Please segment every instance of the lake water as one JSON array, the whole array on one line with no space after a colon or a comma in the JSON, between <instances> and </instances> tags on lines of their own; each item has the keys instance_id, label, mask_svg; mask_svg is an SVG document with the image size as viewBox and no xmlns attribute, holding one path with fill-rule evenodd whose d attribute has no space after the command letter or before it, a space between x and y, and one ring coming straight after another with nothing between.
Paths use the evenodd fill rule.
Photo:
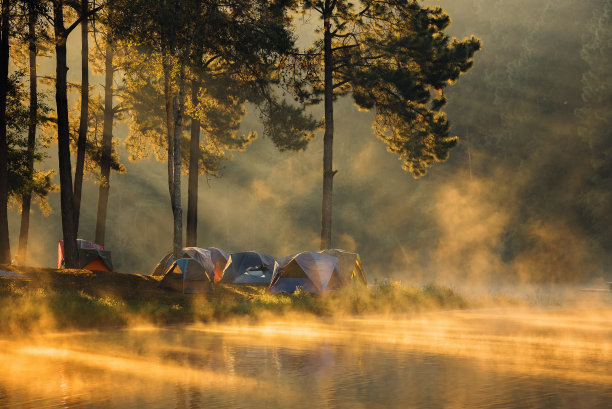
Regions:
<instances>
[{"instance_id":1,"label":"lake water","mask_svg":"<svg viewBox=\"0 0 612 409\"><path fill-rule=\"evenodd\" d=\"M226 325L116 330L99 333L54 334L27 341L0 340L0 407L17 408L409 408L612 408L612 309L592 310L500 310L496 309L423 314L406 317L377 317L318 322L297 317L284 321L253 325Z\"/></svg>"}]
</instances>

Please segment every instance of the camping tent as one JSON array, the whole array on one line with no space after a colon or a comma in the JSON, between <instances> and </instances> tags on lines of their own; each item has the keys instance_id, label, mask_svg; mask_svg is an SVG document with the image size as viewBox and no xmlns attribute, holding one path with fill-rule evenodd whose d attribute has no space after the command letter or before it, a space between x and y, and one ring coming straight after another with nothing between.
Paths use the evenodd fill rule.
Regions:
<instances>
[{"instance_id":1,"label":"camping tent","mask_svg":"<svg viewBox=\"0 0 612 409\"><path fill-rule=\"evenodd\" d=\"M113 267L111 259L111 255L110 251L106 251L102 246L92 242L80 239L77 239L78 263L79 268L100 271L112 271ZM64 265L64 243L62 239L58 244L58 268L62 268Z\"/></svg>"},{"instance_id":2,"label":"camping tent","mask_svg":"<svg viewBox=\"0 0 612 409\"><path fill-rule=\"evenodd\" d=\"M361 262L360 256L358 254L339 249L326 249L319 252L325 254L338 258L339 262L338 265L343 284L347 284L349 282L354 282L367 285L367 281L365 275Z\"/></svg>"},{"instance_id":3,"label":"camping tent","mask_svg":"<svg viewBox=\"0 0 612 409\"><path fill-rule=\"evenodd\" d=\"M229 257L226 252L220 249L212 247L205 248L191 247L184 247L182 253L182 258L189 258L193 259L202 265L213 282L218 282ZM168 252L154 268L151 274L153 276L160 276L165 274L169 266L175 261L172 252Z\"/></svg>"},{"instance_id":4,"label":"camping tent","mask_svg":"<svg viewBox=\"0 0 612 409\"><path fill-rule=\"evenodd\" d=\"M151 273L152 276L163 276L167 269L172 263L174 261L172 252L169 252L157 263Z\"/></svg>"},{"instance_id":5,"label":"camping tent","mask_svg":"<svg viewBox=\"0 0 612 409\"><path fill-rule=\"evenodd\" d=\"M167 270L163 278L160 282L159 287L167 288L185 293L208 293L212 292L212 286L210 278L208 274L204 269L202 265L193 258L183 258L173 262Z\"/></svg>"},{"instance_id":6,"label":"camping tent","mask_svg":"<svg viewBox=\"0 0 612 409\"><path fill-rule=\"evenodd\" d=\"M204 248L209 251L211 255L211 260L214 267L214 271L213 282L218 282L221 278L224 270L230 256L223 250L213 247Z\"/></svg>"},{"instance_id":7,"label":"camping tent","mask_svg":"<svg viewBox=\"0 0 612 409\"><path fill-rule=\"evenodd\" d=\"M322 294L328 291L336 289L342 286L342 281L340 272L338 266L339 262L338 258L325 254L313 252L303 252L296 255L279 269L272 279L270 290L271 293L284 292L294 292L298 287L302 290L316 294Z\"/></svg>"},{"instance_id":8,"label":"camping tent","mask_svg":"<svg viewBox=\"0 0 612 409\"><path fill-rule=\"evenodd\" d=\"M278 263L274 257L262 253L249 251L249 252L234 253L230 255L220 280L222 282L240 284L269 284L278 267Z\"/></svg>"}]
</instances>

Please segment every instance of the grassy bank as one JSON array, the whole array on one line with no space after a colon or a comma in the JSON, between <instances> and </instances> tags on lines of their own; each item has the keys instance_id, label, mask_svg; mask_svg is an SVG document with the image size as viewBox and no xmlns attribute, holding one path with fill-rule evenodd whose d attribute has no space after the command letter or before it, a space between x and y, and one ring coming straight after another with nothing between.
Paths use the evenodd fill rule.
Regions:
<instances>
[{"instance_id":1,"label":"grassy bank","mask_svg":"<svg viewBox=\"0 0 612 409\"><path fill-rule=\"evenodd\" d=\"M144 324L162 324L224 321L240 317L256 320L263 315L275 314L305 313L321 316L375 314L416 312L425 310L466 307L465 301L451 289L430 285L420 289L406 287L394 282L372 287L350 286L322 298L302 292L274 295L268 294L266 287L224 285L216 284L214 293L209 295L186 295L158 288L159 278L134 274L34 268L17 269L0 265L0 269L16 271L23 274L19 277L0 277L0 334L23 334L41 331L100 328Z\"/></svg>"}]
</instances>

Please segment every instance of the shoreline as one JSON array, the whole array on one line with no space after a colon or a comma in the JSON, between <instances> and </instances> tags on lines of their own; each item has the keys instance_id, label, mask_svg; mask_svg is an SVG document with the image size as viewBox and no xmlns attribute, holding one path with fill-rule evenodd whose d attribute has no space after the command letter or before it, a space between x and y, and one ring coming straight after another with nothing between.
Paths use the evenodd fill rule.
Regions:
<instances>
[{"instance_id":1,"label":"shoreline","mask_svg":"<svg viewBox=\"0 0 612 409\"><path fill-rule=\"evenodd\" d=\"M446 309L462 309L467 307L467 301L451 289L430 284L420 288L406 287L396 282L370 287L351 285L324 296L317 296L298 291L292 294L268 294L266 286L250 286L215 283L213 294L184 294L157 287L161 278L136 274L98 271L4 266L0 266L0 270L16 272L20 276L0 277L0 332L7 334L23 334L61 330L80 330L129 327L136 325L160 325L228 322L234 319L248 319L254 322L268 315L286 316L294 313L311 315L315 317L356 316L367 314L388 314L399 311L406 313Z\"/></svg>"},{"instance_id":2,"label":"shoreline","mask_svg":"<svg viewBox=\"0 0 612 409\"><path fill-rule=\"evenodd\" d=\"M412 287L396 282L367 286L350 285L321 297L298 291L293 294L268 294L266 286L231 285L216 283L212 294L186 294L158 288L161 277L126 273L27 267L0 266L0 270L12 273L0 277L0 332L6 336L68 331L118 329L139 326L165 327L169 325L226 324L238 321L256 323L276 318L290 321L294 318L307 316L320 321L337 318L360 319L378 317L386 318L443 311L447 312L495 308L537 307L551 311L580 307L591 308L612 307L612 294L603 292L593 293L576 292L572 294L521 298L521 294L491 294L487 297L472 295L470 299L457 290L434 284L428 284L422 287Z\"/></svg>"}]
</instances>

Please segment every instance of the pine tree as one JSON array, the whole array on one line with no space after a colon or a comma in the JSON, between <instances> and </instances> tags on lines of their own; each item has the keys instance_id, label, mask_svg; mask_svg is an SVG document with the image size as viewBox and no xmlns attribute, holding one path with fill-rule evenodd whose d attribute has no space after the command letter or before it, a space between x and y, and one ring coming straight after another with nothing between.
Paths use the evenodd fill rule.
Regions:
<instances>
[{"instance_id":1,"label":"pine tree","mask_svg":"<svg viewBox=\"0 0 612 409\"><path fill-rule=\"evenodd\" d=\"M450 23L450 17L439 7L423 7L415 0L363 1L359 10L350 2L343 0L303 1L304 10L319 13L323 24L321 38L307 53L301 64L306 78L296 81L297 95L307 97L303 87L306 79L311 85L315 98L323 96L325 121L323 165L323 179L321 249L330 248L332 244L332 204L333 178L337 171L333 170L333 138L334 134L333 101L339 95L351 93L357 105L363 109L375 109L374 127L376 135L385 142L389 151L397 154L402 162L402 167L416 177L424 175L426 168L435 162L445 160L450 149L455 146L457 138L449 136L449 126L445 115L441 110L446 101L442 90L472 66L472 56L480 47L480 42L474 37L460 41L450 38L444 32Z\"/></svg>"},{"instance_id":2,"label":"pine tree","mask_svg":"<svg viewBox=\"0 0 612 409\"><path fill-rule=\"evenodd\" d=\"M43 212L47 212L49 209L45 198L51 187L49 178L51 173L42 173L34 170L34 163L42 158L38 150L38 145L36 136L38 127L50 121L48 115L50 110L39 96L37 72L37 57L39 53L39 48L47 49L49 37L47 30L48 26L42 18L48 11L48 5L38 0L25 0L22 4L25 25L27 25L27 32L24 36L18 37L19 47L27 46L28 52L29 86L28 128L27 147L24 157L27 163L21 197L21 218L17 262L24 265L26 261L29 232L31 204L33 192L40 199ZM39 185L42 180L43 186Z\"/></svg>"},{"instance_id":3,"label":"pine tree","mask_svg":"<svg viewBox=\"0 0 612 409\"><path fill-rule=\"evenodd\" d=\"M7 205L8 207L8 152L7 129L7 117L6 113L8 86L10 21L11 5L9 0L3 0L2 3L0 26L0 263L5 264L11 264L11 256L9 235Z\"/></svg>"},{"instance_id":4,"label":"pine tree","mask_svg":"<svg viewBox=\"0 0 612 409\"><path fill-rule=\"evenodd\" d=\"M17 71L10 75L8 82L7 110L8 168L8 188L9 200L22 205L22 214L24 210L24 197L29 196L28 199L36 198L39 202L39 206L43 214L49 214L50 209L46 196L57 188L51 181L55 171L35 171L33 165L43 159L44 155L40 145L37 141L32 142L30 131L32 103L25 89L24 72ZM36 108L37 116L36 127L49 121L48 114L51 110L38 95ZM23 264L26 257L17 259L18 263ZM20 254L22 249L20 244Z\"/></svg>"},{"instance_id":5,"label":"pine tree","mask_svg":"<svg viewBox=\"0 0 612 409\"><path fill-rule=\"evenodd\" d=\"M62 220L62 228L64 244L65 264L67 268L76 268L78 264L78 258L76 242L76 236L74 202L70 152L69 124L67 90L67 80L66 43L69 34L80 24L81 20L98 11L101 5L92 10L86 15L82 15L69 26L65 27L64 12L65 0L53 0L53 21L56 56L56 82L55 86L57 117L57 129L60 187L60 197Z\"/></svg>"},{"instance_id":6,"label":"pine tree","mask_svg":"<svg viewBox=\"0 0 612 409\"><path fill-rule=\"evenodd\" d=\"M303 149L309 139L316 122L302 115L303 109L288 104L275 98L273 85L279 82L277 71L278 61L293 45L293 40L287 28L289 21L286 5L254 0L237 0L226 4L208 3L197 0L161 1L154 9L149 2L140 3L133 1L120 8L125 12L114 21L114 31L129 43L131 56L140 55L139 60L126 65L126 100L133 118L131 136L127 142L134 158L153 150L159 159L166 158L168 167L168 182L174 219L174 252L178 254L182 249L182 215L180 188L183 138L184 119L188 109L192 118L198 121L206 136L203 145L198 143L195 120L192 126L194 138L193 146L200 145L203 158L191 162L192 215L189 233L190 244L195 238L195 182L200 169L194 169L196 163L208 163L202 169L211 172L225 150L239 148L251 141L254 135L236 136L237 123L244 112L244 104L248 101L259 106L266 133L280 149ZM186 101L189 85L193 86L191 104ZM159 110L160 106L165 108L161 116Z\"/></svg>"},{"instance_id":7,"label":"pine tree","mask_svg":"<svg viewBox=\"0 0 612 409\"><path fill-rule=\"evenodd\" d=\"M80 216L81 201L87 143L87 132L89 120L89 33L88 26L89 0L81 0L78 12L80 17L81 35L81 93L79 127L77 143L74 184L73 190L74 202L74 218L75 236L78 236L78 232Z\"/></svg>"},{"instance_id":8,"label":"pine tree","mask_svg":"<svg viewBox=\"0 0 612 409\"><path fill-rule=\"evenodd\" d=\"M104 59L104 71L105 75L104 94L103 127L103 135L101 144L100 167L100 179L96 223L95 242L101 245L105 245L107 211L110 187L110 175L113 162L113 126L117 107L113 106L114 86L114 73L117 67L113 64L114 54L114 45L108 35L105 40Z\"/></svg>"}]
</instances>

